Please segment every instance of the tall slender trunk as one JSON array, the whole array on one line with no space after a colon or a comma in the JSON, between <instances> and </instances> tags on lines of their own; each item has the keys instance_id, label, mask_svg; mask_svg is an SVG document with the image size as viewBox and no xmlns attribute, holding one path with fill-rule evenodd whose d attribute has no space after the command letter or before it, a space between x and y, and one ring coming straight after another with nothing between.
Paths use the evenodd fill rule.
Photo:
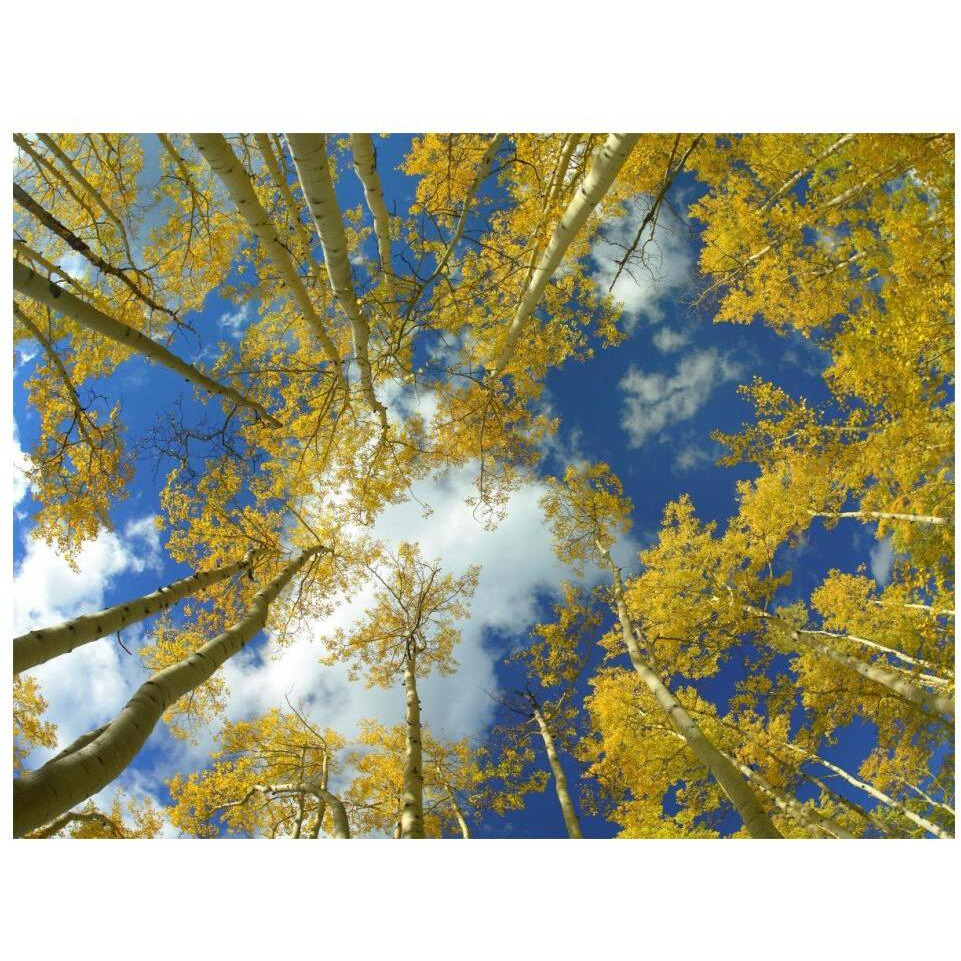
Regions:
<instances>
[{"instance_id":1,"label":"tall slender trunk","mask_svg":"<svg viewBox=\"0 0 961 961\"><path fill-rule=\"evenodd\" d=\"M286 247L282 243L273 224L254 191L249 175L225 138L219 134L191 134L192 139L212 170L224 185L239 212L255 235L277 271L298 309L317 337L336 377L344 384L340 358L327 330L323 319L318 315Z\"/></svg>"},{"instance_id":2,"label":"tall slender trunk","mask_svg":"<svg viewBox=\"0 0 961 961\"><path fill-rule=\"evenodd\" d=\"M116 717L104 726L83 736L40 768L15 779L13 787L14 835L19 836L43 824L99 791L121 773L137 755L166 709L212 676L226 660L242 649L266 624L270 605L300 569L322 548L318 546L304 551L288 563L271 582L254 595L244 616L226 631L205 644L185 659L158 672L142 685Z\"/></svg>"},{"instance_id":3,"label":"tall slender trunk","mask_svg":"<svg viewBox=\"0 0 961 961\"><path fill-rule=\"evenodd\" d=\"M396 299L393 281L390 227L390 218L384 199L383 189L376 166L376 153L370 133L350 134L351 147L354 159L354 168L363 185L367 205L374 219L374 227L381 267L388 303L387 313L393 318L396 313Z\"/></svg>"},{"instance_id":4,"label":"tall slender trunk","mask_svg":"<svg viewBox=\"0 0 961 961\"><path fill-rule=\"evenodd\" d=\"M954 835L927 819L913 811L901 802L892 798L872 785L857 778L833 763L796 747L793 750L801 751L807 760L821 765L846 781L892 809L897 811L918 826L939 838L946 839L951 839Z\"/></svg>"},{"instance_id":5,"label":"tall slender trunk","mask_svg":"<svg viewBox=\"0 0 961 961\"><path fill-rule=\"evenodd\" d=\"M854 139L854 134L844 134L802 168L797 171L768 197L758 210L763 211L773 205L776 200L792 188L804 177L813 171L817 165L832 155L844 145Z\"/></svg>"},{"instance_id":6,"label":"tall slender trunk","mask_svg":"<svg viewBox=\"0 0 961 961\"><path fill-rule=\"evenodd\" d=\"M321 299L321 313L326 315L326 303L327 283L324 273L314 258L312 250L312 240L299 215L299 207L283 172L280 167L269 138L266 134L255 134L255 140L269 172L283 198L303 250L303 255L309 265L318 294Z\"/></svg>"},{"instance_id":7,"label":"tall slender trunk","mask_svg":"<svg viewBox=\"0 0 961 961\"><path fill-rule=\"evenodd\" d=\"M405 755L400 833L401 838L424 838L423 809L423 780L420 706L417 692L414 655L411 642L411 647L405 659L404 678L406 697L406 722Z\"/></svg>"},{"instance_id":8,"label":"tall slender trunk","mask_svg":"<svg viewBox=\"0 0 961 961\"><path fill-rule=\"evenodd\" d=\"M470 828L463 810L457 799L455 792L449 783L445 778L440 768L437 768L438 777L447 794L448 800L460 828L463 839L470 839L471 835Z\"/></svg>"},{"instance_id":9,"label":"tall slender trunk","mask_svg":"<svg viewBox=\"0 0 961 961\"><path fill-rule=\"evenodd\" d=\"M66 242L70 248L79 253L100 271L118 279L143 303L151 309L163 313L176 320L174 313L153 299L146 293L122 270L118 268L93 251L86 242L46 210L15 182L13 188L14 199L18 205L31 214L48 229Z\"/></svg>"},{"instance_id":10,"label":"tall slender trunk","mask_svg":"<svg viewBox=\"0 0 961 961\"><path fill-rule=\"evenodd\" d=\"M347 253L347 243L344 225L328 167L326 137L321 134L288 134L287 138L300 184L312 216L324 253L325 262L333 291L351 326L355 357L362 389L367 404L380 420L383 431L387 430L387 410L378 400L374 391L368 347L370 332L368 319L361 310L352 279Z\"/></svg>"},{"instance_id":11,"label":"tall slender trunk","mask_svg":"<svg viewBox=\"0 0 961 961\"><path fill-rule=\"evenodd\" d=\"M811 516L832 519L853 518L865 520L875 520L884 519L897 520L920 524L943 526L952 523L948 518L932 515L922 515L910 513L904 513L869 511L859 511L823 512L810 511Z\"/></svg>"},{"instance_id":12,"label":"tall slender trunk","mask_svg":"<svg viewBox=\"0 0 961 961\"><path fill-rule=\"evenodd\" d=\"M253 411L262 419L273 426L280 426L279 422L268 413L262 405L229 386L214 380L172 353L160 344L133 328L109 316L14 259L13 267L14 289L25 296L65 315L75 322L137 352L179 374L202 390L219 395Z\"/></svg>"},{"instance_id":13,"label":"tall slender trunk","mask_svg":"<svg viewBox=\"0 0 961 961\"><path fill-rule=\"evenodd\" d=\"M533 695L528 695L532 707L533 715L544 743L562 813L569 838L574 839L584 839L576 810L569 792L566 776L560 761L552 734L539 705Z\"/></svg>"},{"instance_id":14,"label":"tall slender trunk","mask_svg":"<svg viewBox=\"0 0 961 961\"><path fill-rule=\"evenodd\" d=\"M869 811L862 806L840 794L819 778L806 772L800 771L801 775L810 783L815 785L842 805L853 811L864 820L874 825L881 833L890 838L904 837L903 832L899 834L894 831L879 818L873 811Z\"/></svg>"},{"instance_id":15,"label":"tall slender trunk","mask_svg":"<svg viewBox=\"0 0 961 961\"><path fill-rule=\"evenodd\" d=\"M802 804L790 794L772 785L757 771L725 754L728 759L750 780L773 799L777 806L796 821L811 830L839 839L853 839L853 835L831 819L806 810Z\"/></svg>"},{"instance_id":16,"label":"tall slender trunk","mask_svg":"<svg viewBox=\"0 0 961 961\"><path fill-rule=\"evenodd\" d=\"M78 647L114 633L205 589L251 567L254 558L251 552L243 560L208 571L199 571L148 594L113 606L96 613L84 615L51 627L33 630L14 639L14 674L27 670L73 650Z\"/></svg>"},{"instance_id":17,"label":"tall slender trunk","mask_svg":"<svg viewBox=\"0 0 961 961\"><path fill-rule=\"evenodd\" d=\"M845 640L879 651L914 667L926 668L935 671L944 669L930 661L908 655L900 651L859 636L846 633L804 629L798 633L809 635L816 635ZM917 679L926 683L948 685L953 682L949 679L934 675L922 675Z\"/></svg>"},{"instance_id":18,"label":"tall slender trunk","mask_svg":"<svg viewBox=\"0 0 961 961\"><path fill-rule=\"evenodd\" d=\"M510 361L525 324L536 308L550 280L572 242L609 189L640 136L632 134L611 134L554 231L531 281L523 292L514 317L508 329L505 342L494 363L491 380L499 378Z\"/></svg>"},{"instance_id":19,"label":"tall slender trunk","mask_svg":"<svg viewBox=\"0 0 961 961\"><path fill-rule=\"evenodd\" d=\"M346 809L340 798L325 788L319 790L318 794L326 800L330 807L333 823L332 836L337 839L350 839L351 835Z\"/></svg>"},{"instance_id":20,"label":"tall slender trunk","mask_svg":"<svg viewBox=\"0 0 961 961\"><path fill-rule=\"evenodd\" d=\"M644 682L676 731L682 736L696 757L717 782L737 810L752 838L782 838L752 789L729 760L715 747L669 690L661 678L645 661L627 607L621 573L608 551L598 546L598 550L604 558L613 577L613 586L618 616L628 653L635 670Z\"/></svg>"},{"instance_id":21,"label":"tall slender trunk","mask_svg":"<svg viewBox=\"0 0 961 961\"><path fill-rule=\"evenodd\" d=\"M812 639L778 616L749 604L743 604L743 609L748 613L777 624L799 645L817 652L839 664L884 687L908 702L952 720L955 713L955 700L951 697L926 691L893 672L842 653L825 644Z\"/></svg>"},{"instance_id":22,"label":"tall slender trunk","mask_svg":"<svg viewBox=\"0 0 961 961\"><path fill-rule=\"evenodd\" d=\"M52 138L44 134L39 134L38 139L51 150L64 167L70 174L85 193L93 199L116 228L131 266L135 268L132 250L124 224L119 217L106 202L102 195L80 172L69 157Z\"/></svg>"}]
</instances>

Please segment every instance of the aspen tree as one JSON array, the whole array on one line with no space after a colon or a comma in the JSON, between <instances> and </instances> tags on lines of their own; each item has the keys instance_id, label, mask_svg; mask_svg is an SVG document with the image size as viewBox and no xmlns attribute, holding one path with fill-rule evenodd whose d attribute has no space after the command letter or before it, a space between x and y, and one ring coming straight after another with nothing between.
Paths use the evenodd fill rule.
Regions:
<instances>
[{"instance_id":1,"label":"aspen tree","mask_svg":"<svg viewBox=\"0 0 961 961\"><path fill-rule=\"evenodd\" d=\"M126 768L142 747L166 708L212 675L227 658L237 653L266 623L270 605L295 575L320 548L316 547L302 552L283 567L273 580L254 596L244 617L219 636L209 641L186 660L160 671L141 686L124 708L111 722L82 736L39 769L24 774L14 782L14 832L16 837L36 828L97 792Z\"/></svg>"}]
</instances>

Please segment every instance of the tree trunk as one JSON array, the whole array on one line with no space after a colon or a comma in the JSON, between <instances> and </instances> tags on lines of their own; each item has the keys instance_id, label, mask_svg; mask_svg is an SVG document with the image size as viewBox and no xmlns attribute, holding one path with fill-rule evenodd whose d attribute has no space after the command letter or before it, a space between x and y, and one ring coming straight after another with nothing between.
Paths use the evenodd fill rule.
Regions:
<instances>
[{"instance_id":1,"label":"tree trunk","mask_svg":"<svg viewBox=\"0 0 961 961\"><path fill-rule=\"evenodd\" d=\"M583 835L575 808L569 792L566 776L560 761L552 734L542 711L534 698L530 696L533 711L533 715L544 743L554 782L555 788L568 834L570 839L583 839Z\"/></svg>"},{"instance_id":2,"label":"tree trunk","mask_svg":"<svg viewBox=\"0 0 961 961\"><path fill-rule=\"evenodd\" d=\"M224 137L219 134L191 134L193 141L213 171L223 183L240 214L257 237L301 313L318 338L336 377L343 383L343 375L340 358L322 319L318 315L296 270L286 247L282 244L272 223L254 191L249 175Z\"/></svg>"},{"instance_id":3,"label":"tree trunk","mask_svg":"<svg viewBox=\"0 0 961 961\"><path fill-rule=\"evenodd\" d=\"M924 668L935 671L942 670L942 668L930 661L913 657L902 652L862 637L845 633L831 632L824 630L810 630L806 629L798 632L809 635L818 635L845 640L879 651L914 667ZM922 675L917 679L923 682L938 685L949 685L953 682L949 679L934 675Z\"/></svg>"},{"instance_id":4,"label":"tree trunk","mask_svg":"<svg viewBox=\"0 0 961 961\"><path fill-rule=\"evenodd\" d=\"M373 386L368 346L370 332L368 320L361 310L351 275L344 226L328 167L326 137L320 134L288 134L287 138L302 189L313 219L324 253L325 263L335 296L351 325L355 357L362 389L367 404L380 420L383 430L387 429L386 408L377 400Z\"/></svg>"},{"instance_id":5,"label":"tree trunk","mask_svg":"<svg viewBox=\"0 0 961 961\"><path fill-rule=\"evenodd\" d=\"M351 147L354 159L354 168L363 185L367 205L373 217L378 250L388 303L387 313L393 318L396 313L396 299L393 281L390 227L390 220L384 197L383 190L376 166L376 154L370 133L350 134Z\"/></svg>"},{"instance_id":6,"label":"tree trunk","mask_svg":"<svg viewBox=\"0 0 961 961\"><path fill-rule=\"evenodd\" d=\"M423 809L423 781L420 706L416 686L414 656L411 651L405 659L404 681L406 694L406 726L405 757L400 834L401 838L424 838Z\"/></svg>"},{"instance_id":7,"label":"tree trunk","mask_svg":"<svg viewBox=\"0 0 961 961\"><path fill-rule=\"evenodd\" d=\"M955 703L953 698L923 690L891 671L839 652L827 645L811 639L788 622L773 614L749 604L744 604L743 609L750 614L777 624L799 645L815 651L839 664L884 687L908 702L952 720L955 712Z\"/></svg>"},{"instance_id":8,"label":"tree trunk","mask_svg":"<svg viewBox=\"0 0 961 961\"><path fill-rule=\"evenodd\" d=\"M116 228L131 267L135 267L132 251L125 228L119 217L109 206L101 194L80 172L69 157L52 138L44 134L39 134L38 139L53 152L81 188L85 192L93 199Z\"/></svg>"},{"instance_id":9,"label":"tree trunk","mask_svg":"<svg viewBox=\"0 0 961 961\"><path fill-rule=\"evenodd\" d=\"M905 513L866 511L818 512L810 511L811 516L833 519L850 518L862 519L867 521L883 519L898 520L920 524L944 526L950 523L949 519L940 516Z\"/></svg>"},{"instance_id":10,"label":"tree trunk","mask_svg":"<svg viewBox=\"0 0 961 961\"><path fill-rule=\"evenodd\" d=\"M350 839L351 835L346 809L341 800L327 789L321 789L317 792L329 803L333 821L332 837L336 839Z\"/></svg>"},{"instance_id":11,"label":"tree trunk","mask_svg":"<svg viewBox=\"0 0 961 961\"><path fill-rule=\"evenodd\" d=\"M953 835L941 827L909 809L908 807L866 782L860 780L841 768L817 755L813 755L799 748L793 750L802 751L808 761L820 764L849 783L900 813L915 824L937 837L944 839L952 839Z\"/></svg>"},{"instance_id":12,"label":"tree trunk","mask_svg":"<svg viewBox=\"0 0 961 961\"><path fill-rule=\"evenodd\" d=\"M88 244L34 200L22 187L14 182L13 188L14 200L25 210L30 213L42 224L66 242L70 248L79 253L100 271L117 278L143 303L151 309L163 313L176 320L174 313L157 302L138 287L123 270L116 267L94 252Z\"/></svg>"},{"instance_id":13,"label":"tree trunk","mask_svg":"<svg viewBox=\"0 0 961 961\"><path fill-rule=\"evenodd\" d=\"M271 582L254 596L243 618L222 634L205 644L187 658L158 672L143 684L117 716L105 726L83 736L36 771L26 773L13 781L14 835L19 836L45 823L96 793L120 774L136 756L168 707L211 677L227 659L242 649L265 625L270 605L299 570L322 548L318 546L305 551L289 562Z\"/></svg>"},{"instance_id":14,"label":"tree trunk","mask_svg":"<svg viewBox=\"0 0 961 961\"><path fill-rule=\"evenodd\" d=\"M773 824L754 792L732 764L710 741L669 690L658 674L649 667L643 658L626 603L620 569L614 563L608 551L597 546L612 574L617 611L624 638L632 664L677 732L686 742L699 761L715 779L737 810L752 838L779 838L783 837Z\"/></svg>"},{"instance_id":15,"label":"tree trunk","mask_svg":"<svg viewBox=\"0 0 961 961\"><path fill-rule=\"evenodd\" d=\"M27 670L73 650L78 647L119 631L173 605L186 597L193 595L250 567L254 557L249 553L243 560L209 571L196 572L190 576L174 582L150 594L105 609L97 613L84 615L51 627L33 630L14 639L14 674Z\"/></svg>"},{"instance_id":16,"label":"tree trunk","mask_svg":"<svg viewBox=\"0 0 961 961\"><path fill-rule=\"evenodd\" d=\"M508 329L505 342L494 364L491 380L499 378L510 361L524 325L536 308L548 283L574 239L604 196L638 140L640 135L626 134L611 134L592 166L584 183L570 203L545 250L533 277L522 295L515 316Z\"/></svg>"},{"instance_id":17,"label":"tree trunk","mask_svg":"<svg viewBox=\"0 0 961 961\"><path fill-rule=\"evenodd\" d=\"M139 353L177 373L206 392L217 394L253 411L262 419L273 426L281 426L259 403L250 399L230 386L219 383L173 354L160 344L126 324L116 320L62 288L51 280L13 260L14 289L27 297L63 314L75 322Z\"/></svg>"},{"instance_id":18,"label":"tree trunk","mask_svg":"<svg viewBox=\"0 0 961 961\"><path fill-rule=\"evenodd\" d=\"M798 800L786 792L774 787L761 774L745 764L738 762L729 755L725 755L745 776L771 797L779 808L799 823L813 831L840 839L854 839L851 834L831 819L806 810Z\"/></svg>"},{"instance_id":19,"label":"tree trunk","mask_svg":"<svg viewBox=\"0 0 961 961\"><path fill-rule=\"evenodd\" d=\"M817 165L829 157L847 143L854 139L854 134L844 134L818 155L808 164L796 172L784 183L769 196L759 209L762 212L774 204L776 200L792 188L804 177L813 171Z\"/></svg>"},{"instance_id":20,"label":"tree trunk","mask_svg":"<svg viewBox=\"0 0 961 961\"><path fill-rule=\"evenodd\" d=\"M318 294L321 299L321 314L326 315L327 298L326 300L327 281L322 270L313 257L311 237L300 218L298 206L288 183L274 153L269 137L265 134L255 134L255 140L269 172L283 198L302 247L304 256L309 265Z\"/></svg>"}]
</instances>

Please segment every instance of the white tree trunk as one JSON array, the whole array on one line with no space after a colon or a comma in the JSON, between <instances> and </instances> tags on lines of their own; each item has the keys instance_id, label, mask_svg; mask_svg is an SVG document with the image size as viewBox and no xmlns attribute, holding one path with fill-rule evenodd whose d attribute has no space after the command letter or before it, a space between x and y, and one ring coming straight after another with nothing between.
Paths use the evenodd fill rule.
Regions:
<instances>
[{"instance_id":1,"label":"white tree trunk","mask_svg":"<svg viewBox=\"0 0 961 961\"><path fill-rule=\"evenodd\" d=\"M954 835L913 811L902 803L892 798L872 785L857 778L831 762L794 746L793 749L801 752L810 761L821 765L851 784L887 806L899 812L915 824L937 837L944 839L951 839Z\"/></svg>"},{"instance_id":2,"label":"white tree trunk","mask_svg":"<svg viewBox=\"0 0 961 961\"><path fill-rule=\"evenodd\" d=\"M406 696L406 723L405 758L400 829L400 838L424 838L423 807L423 778L420 706L416 685L415 667L412 653L405 658L404 681Z\"/></svg>"},{"instance_id":3,"label":"white tree trunk","mask_svg":"<svg viewBox=\"0 0 961 961\"><path fill-rule=\"evenodd\" d=\"M44 824L97 792L117 777L135 758L165 711L177 700L210 678L228 658L240 651L265 625L271 603L309 559L323 548L318 546L304 551L288 563L274 579L254 596L245 615L225 632L205 644L187 658L156 673L142 685L118 715L106 725L83 736L40 768L15 779L13 787L14 835L19 836Z\"/></svg>"},{"instance_id":4,"label":"white tree trunk","mask_svg":"<svg viewBox=\"0 0 961 961\"><path fill-rule=\"evenodd\" d=\"M897 520L920 524L944 526L950 523L949 519L940 516L905 513L866 511L818 512L810 511L811 516L833 519L852 518L870 521L882 519Z\"/></svg>"},{"instance_id":5,"label":"white tree trunk","mask_svg":"<svg viewBox=\"0 0 961 961\"><path fill-rule=\"evenodd\" d=\"M531 698L533 714L544 743L557 794L568 835L572 839L583 839L584 836L581 829L578 816L569 792L566 776L560 761L552 734L545 718L538 704Z\"/></svg>"},{"instance_id":6,"label":"white tree trunk","mask_svg":"<svg viewBox=\"0 0 961 961\"><path fill-rule=\"evenodd\" d=\"M493 137L482 158L481 162L464 198L460 214L453 233L443 253L429 278L420 287L414 301L419 296L423 289L444 270L447 264L463 234L472 204L474 198L482 183L489 176L495 155L505 139L505 135L499 134Z\"/></svg>"},{"instance_id":7,"label":"white tree trunk","mask_svg":"<svg viewBox=\"0 0 961 961\"><path fill-rule=\"evenodd\" d=\"M17 204L36 218L42 225L65 241L70 248L77 252L102 272L118 279L143 303L152 310L158 311L176 319L174 313L154 300L146 293L122 270L107 261L92 250L87 243L33 199L19 184L14 183L13 187L14 199Z\"/></svg>"},{"instance_id":8,"label":"white tree trunk","mask_svg":"<svg viewBox=\"0 0 961 961\"><path fill-rule=\"evenodd\" d=\"M327 331L323 319L318 315L286 247L282 244L274 226L255 193L249 175L224 137L219 134L191 134L192 139L212 170L224 184L238 211L257 237L301 313L318 338L335 375L343 383L343 374L339 355Z\"/></svg>"},{"instance_id":9,"label":"white tree trunk","mask_svg":"<svg viewBox=\"0 0 961 961\"><path fill-rule=\"evenodd\" d=\"M308 263L321 301L321 314L326 315L326 300L327 280L324 273L313 257L312 248L312 239L300 218L298 205L280 167L268 136L264 134L255 134L255 140L269 172L284 200L302 248L304 256Z\"/></svg>"},{"instance_id":10,"label":"white tree trunk","mask_svg":"<svg viewBox=\"0 0 961 961\"><path fill-rule=\"evenodd\" d=\"M119 631L173 605L184 598L198 593L250 567L254 557L249 553L243 560L208 571L196 572L188 577L176 581L154 592L108 608L96 613L83 615L55 626L33 630L14 639L14 674L27 670L73 650L78 647Z\"/></svg>"},{"instance_id":11,"label":"white tree trunk","mask_svg":"<svg viewBox=\"0 0 961 961\"><path fill-rule=\"evenodd\" d=\"M25 296L46 306L79 324L131 349L172 370L203 390L229 399L242 406L252 410L262 419L273 426L281 426L259 403L250 399L230 386L219 383L182 360L164 347L133 328L110 317L36 272L13 260L14 289Z\"/></svg>"},{"instance_id":12,"label":"white tree trunk","mask_svg":"<svg viewBox=\"0 0 961 961\"><path fill-rule=\"evenodd\" d=\"M908 702L949 719L954 719L955 703L952 697L926 691L894 672L837 651L828 645L812 639L778 616L746 603L742 608L750 614L777 624L799 645L817 652L839 664L852 670L865 678L883 686Z\"/></svg>"},{"instance_id":13,"label":"white tree trunk","mask_svg":"<svg viewBox=\"0 0 961 961\"><path fill-rule=\"evenodd\" d=\"M638 140L640 135L626 134L611 134L555 230L529 283L522 295L514 318L509 326L505 342L494 364L491 380L499 378L510 361L525 324L536 308L550 280L572 242L604 196Z\"/></svg>"},{"instance_id":14,"label":"white tree trunk","mask_svg":"<svg viewBox=\"0 0 961 961\"><path fill-rule=\"evenodd\" d=\"M374 391L368 346L370 334L369 322L361 310L353 283L347 253L347 244L343 221L334 190L327 159L326 137L321 134L287 134L287 139L301 186L323 248L325 262L333 291L351 326L355 356L362 390L367 404L380 420L383 430L387 429L386 408L378 401Z\"/></svg>"},{"instance_id":15,"label":"white tree trunk","mask_svg":"<svg viewBox=\"0 0 961 961\"><path fill-rule=\"evenodd\" d=\"M373 217L375 233L388 304L388 314L393 318L396 314L396 297L394 288L391 249L390 218L384 199L383 189L376 167L376 153L370 133L350 134L351 147L354 160L354 168L363 185L367 205Z\"/></svg>"},{"instance_id":16,"label":"white tree trunk","mask_svg":"<svg viewBox=\"0 0 961 961\"><path fill-rule=\"evenodd\" d=\"M609 551L597 546L612 574L615 600L624 639L632 665L649 689L672 725L707 771L713 776L739 813L751 836L755 838L782 838L752 789L732 764L703 733L693 719L672 694L658 674L645 662L627 607L620 570L610 556Z\"/></svg>"},{"instance_id":17,"label":"white tree trunk","mask_svg":"<svg viewBox=\"0 0 961 961\"><path fill-rule=\"evenodd\" d=\"M44 134L39 134L38 139L50 149L84 192L93 199L116 228L131 267L135 267L131 247L125 227L118 215L111 209L100 193L80 172L69 157L52 138Z\"/></svg>"}]
</instances>

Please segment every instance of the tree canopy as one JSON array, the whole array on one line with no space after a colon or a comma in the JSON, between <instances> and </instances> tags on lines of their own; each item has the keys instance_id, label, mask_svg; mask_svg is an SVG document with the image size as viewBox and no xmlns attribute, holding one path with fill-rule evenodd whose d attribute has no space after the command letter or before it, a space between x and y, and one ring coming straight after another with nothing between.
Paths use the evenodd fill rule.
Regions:
<instances>
[{"instance_id":1,"label":"tree canopy","mask_svg":"<svg viewBox=\"0 0 961 961\"><path fill-rule=\"evenodd\" d=\"M221 134L15 134L13 315L17 436L23 445L18 585L38 550L62 564L64 583L96 583L92 605L19 595L14 657L14 834L29 837L267 836L296 838L545 836L894 838L954 836L954 136L947 134ZM545 533L554 557L530 571L534 539ZM69 718L53 701L68 688L86 704ZM291 664L286 690L269 667Z\"/></svg>"}]
</instances>

